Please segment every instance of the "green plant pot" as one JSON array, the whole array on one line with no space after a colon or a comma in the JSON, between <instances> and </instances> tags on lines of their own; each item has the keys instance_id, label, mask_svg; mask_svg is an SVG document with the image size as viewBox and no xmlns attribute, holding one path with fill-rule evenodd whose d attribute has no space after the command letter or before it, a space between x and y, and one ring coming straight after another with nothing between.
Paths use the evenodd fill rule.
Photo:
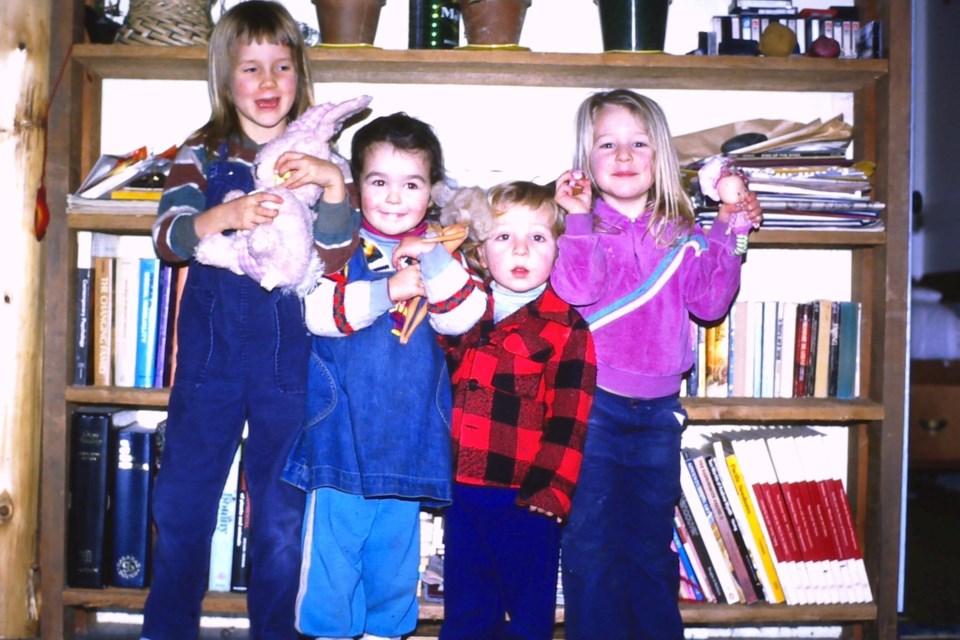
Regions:
<instances>
[{"instance_id":1,"label":"green plant pot","mask_svg":"<svg viewBox=\"0 0 960 640\"><path fill-rule=\"evenodd\" d=\"M662 52L664 47L667 19L670 0L594 0L598 5L604 51Z\"/></svg>"}]
</instances>

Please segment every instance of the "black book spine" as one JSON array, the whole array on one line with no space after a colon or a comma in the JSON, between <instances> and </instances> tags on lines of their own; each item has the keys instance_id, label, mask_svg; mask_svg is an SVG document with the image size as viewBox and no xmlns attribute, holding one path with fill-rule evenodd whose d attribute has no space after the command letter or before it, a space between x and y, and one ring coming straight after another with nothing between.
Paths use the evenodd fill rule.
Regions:
<instances>
[{"instance_id":1,"label":"black book spine","mask_svg":"<svg viewBox=\"0 0 960 640\"><path fill-rule=\"evenodd\" d=\"M68 521L67 583L71 587L84 588L101 588L105 586L104 572L108 477L108 463L111 417L109 412L93 409L77 409L71 417L70 470Z\"/></svg>"}]
</instances>

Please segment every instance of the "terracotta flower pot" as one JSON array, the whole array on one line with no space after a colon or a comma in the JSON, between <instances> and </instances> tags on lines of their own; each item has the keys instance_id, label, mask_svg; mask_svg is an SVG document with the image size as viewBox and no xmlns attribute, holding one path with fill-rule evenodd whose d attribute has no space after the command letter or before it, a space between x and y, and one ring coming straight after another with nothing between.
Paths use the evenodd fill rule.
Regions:
<instances>
[{"instance_id":1,"label":"terracotta flower pot","mask_svg":"<svg viewBox=\"0 0 960 640\"><path fill-rule=\"evenodd\" d=\"M469 45L518 45L526 11L532 0L460 0L461 11L467 41Z\"/></svg>"},{"instance_id":2,"label":"terracotta flower pot","mask_svg":"<svg viewBox=\"0 0 960 640\"><path fill-rule=\"evenodd\" d=\"M377 29L381 9L387 0L312 0L316 8L321 44L373 44Z\"/></svg>"}]
</instances>

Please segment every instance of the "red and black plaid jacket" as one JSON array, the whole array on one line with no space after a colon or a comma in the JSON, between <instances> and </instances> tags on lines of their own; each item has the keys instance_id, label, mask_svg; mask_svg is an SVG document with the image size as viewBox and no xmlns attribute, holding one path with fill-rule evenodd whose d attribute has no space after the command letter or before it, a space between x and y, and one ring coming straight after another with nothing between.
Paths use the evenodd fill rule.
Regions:
<instances>
[{"instance_id":1,"label":"red and black plaid jacket","mask_svg":"<svg viewBox=\"0 0 960 640\"><path fill-rule=\"evenodd\" d=\"M541 296L495 325L492 316L492 297L483 319L465 335L441 337L450 365L454 393L453 426L455 480L464 484L518 488L518 504L536 506L566 519L580 469L589 411L592 405L596 381L596 363L593 341L585 320L548 287Z\"/></svg>"}]
</instances>

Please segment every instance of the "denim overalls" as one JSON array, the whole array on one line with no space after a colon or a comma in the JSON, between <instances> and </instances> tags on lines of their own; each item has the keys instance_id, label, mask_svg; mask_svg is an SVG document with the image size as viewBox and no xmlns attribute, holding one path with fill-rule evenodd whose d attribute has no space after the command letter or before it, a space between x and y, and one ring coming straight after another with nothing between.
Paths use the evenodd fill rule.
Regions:
<instances>
[{"instance_id":1,"label":"denim overalls","mask_svg":"<svg viewBox=\"0 0 960 640\"><path fill-rule=\"evenodd\" d=\"M264 640L298 639L293 625L300 561L300 536L304 499L303 493L279 479L286 457L302 426L305 411L306 369L310 340L303 318L302 301L295 296L266 291L250 278L191 261L178 320L178 351L161 467L153 497L153 517L158 529L151 589L145 608L144 637L153 640L187 640L197 637L201 600L206 590L211 535L215 527L220 494L246 421L249 430L242 461L250 492L252 531L250 545L251 572L247 598L252 637ZM231 188L253 189L248 166L221 159L208 168L207 207L217 204Z\"/></svg>"}]
</instances>

